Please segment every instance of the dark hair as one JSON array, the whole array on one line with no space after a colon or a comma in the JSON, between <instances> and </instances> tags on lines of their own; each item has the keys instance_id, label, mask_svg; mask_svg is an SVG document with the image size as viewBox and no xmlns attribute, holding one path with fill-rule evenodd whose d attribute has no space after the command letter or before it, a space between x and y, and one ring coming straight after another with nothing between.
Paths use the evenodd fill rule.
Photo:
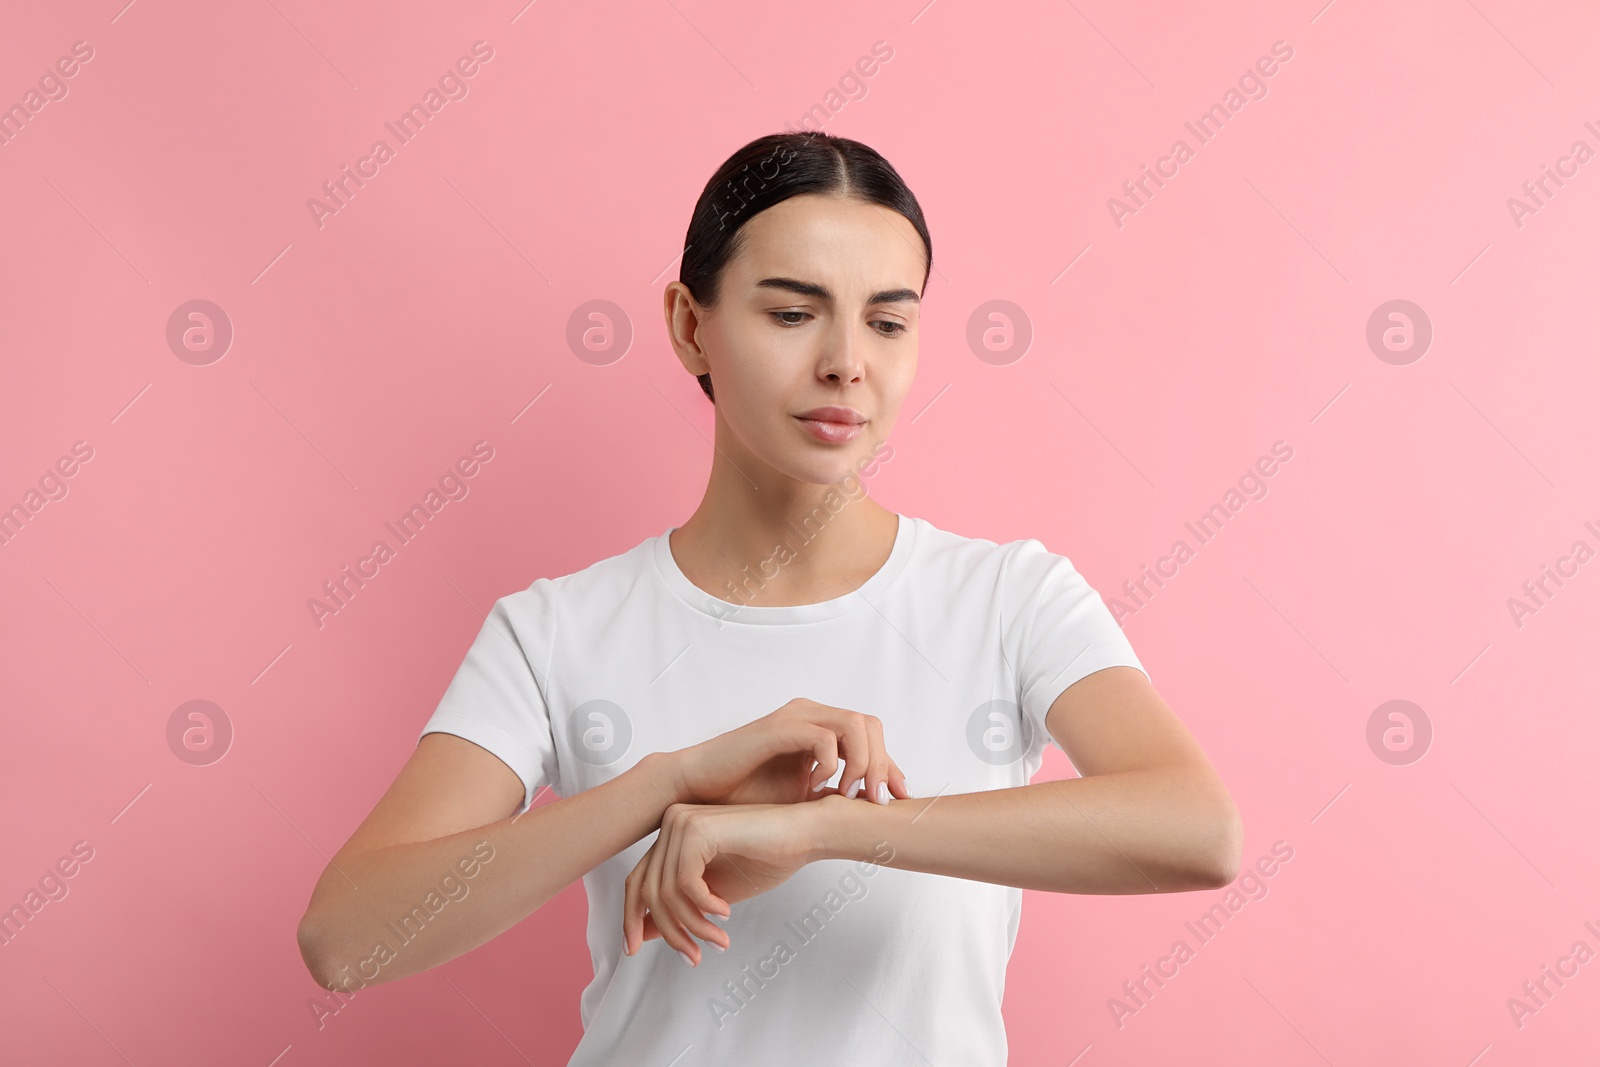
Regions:
<instances>
[{"instance_id":1,"label":"dark hair","mask_svg":"<svg viewBox=\"0 0 1600 1067\"><path fill-rule=\"evenodd\" d=\"M919 203L894 168L877 151L855 140L832 136L820 131L798 131L767 135L753 140L731 155L708 181L695 206L686 236L679 278L700 306L710 308L718 301L722 270L742 246L742 224L762 211L796 195L811 193L843 195L893 210L907 219L921 237L927 256L923 285L924 291L931 271L931 240ZM704 393L715 402L709 373L697 376Z\"/></svg>"}]
</instances>

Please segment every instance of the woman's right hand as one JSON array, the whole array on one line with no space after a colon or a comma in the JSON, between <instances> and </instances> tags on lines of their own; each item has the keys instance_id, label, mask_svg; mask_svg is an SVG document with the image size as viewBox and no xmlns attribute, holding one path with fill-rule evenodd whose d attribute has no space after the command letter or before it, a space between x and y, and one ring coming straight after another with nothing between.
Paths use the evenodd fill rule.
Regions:
<instances>
[{"instance_id":1,"label":"woman's right hand","mask_svg":"<svg viewBox=\"0 0 1600 1067\"><path fill-rule=\"evenodd\" d=\"M913 796L900 770L885 750L881 721L875 716L822 704L806 698L795 698L766 716L698 744L667 754L675 773L680 799L691 804L775 804L804 802L835 793L887 803L888 798L906 799ZM842 757L845 769L838 788L822 788L837 769ZM887 797L879 793L879 785L887 786Z\"/></svg>"}]
</instances>

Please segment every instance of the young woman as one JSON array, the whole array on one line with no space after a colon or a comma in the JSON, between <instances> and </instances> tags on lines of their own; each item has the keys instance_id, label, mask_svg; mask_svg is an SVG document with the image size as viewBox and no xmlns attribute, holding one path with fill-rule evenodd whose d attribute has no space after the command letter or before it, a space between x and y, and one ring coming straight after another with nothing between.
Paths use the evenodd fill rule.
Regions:
<instances>
[{"instance_id":1,"label":"young woman","mask_svg":"<svg viewBox=\"0 0 1600 1067\"><path fill-rule=\"evenodd\" d=\"M498 599L397 779L322 875L298 932L304 960L321 985L345 992L422 971L491 940L582 876L589 900L588 938L595 975L580 999L585 1032L570 1065L808 1064L843 1052L854 1063L997 1065L1007 1060L1000 1001L1024 888L1086 894L1169 892L1224 886L1236 875L1243 830L1235 807L1204 753L1154 689L1111 613L1069 560L1028 539L1001 544L947 532L872 501L861 480L893 456L887 442L916 370L920 302L931 268L931 242L919 205L890 164L865 144L817 133L763 136L737 151L705 185L687 233L680 278L667 287L663 308L673 350L715 407L715 449L703 501L687 520L623 553ZM1066 753L1083 777L1029 785L1050 742ZM530 808L545 785L560 799Z\"/></svg>"}]
</instances>

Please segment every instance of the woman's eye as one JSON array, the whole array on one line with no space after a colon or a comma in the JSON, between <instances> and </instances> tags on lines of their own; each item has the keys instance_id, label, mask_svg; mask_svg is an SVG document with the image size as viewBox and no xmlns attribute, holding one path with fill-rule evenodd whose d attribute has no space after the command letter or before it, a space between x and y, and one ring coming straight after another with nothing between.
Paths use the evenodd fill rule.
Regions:
<instances>
[{"instance_id":1,"label":"woman's eye","mask_svg":"<svg viewBox=\"0 0 1600 1067\"><path fill-rule=\"evenodd\" d=\"M804 319L813 317L809 312L796 310L771 311L769 314L781 325L791 327L801 325ZM883 337L897 337L906 332L908 327L904 324L888 320L879 320L874 326L886 326L891 328L877 330ZM786 316L794 316L797 318L786 318Z\"/></svg>"}]
</instances>

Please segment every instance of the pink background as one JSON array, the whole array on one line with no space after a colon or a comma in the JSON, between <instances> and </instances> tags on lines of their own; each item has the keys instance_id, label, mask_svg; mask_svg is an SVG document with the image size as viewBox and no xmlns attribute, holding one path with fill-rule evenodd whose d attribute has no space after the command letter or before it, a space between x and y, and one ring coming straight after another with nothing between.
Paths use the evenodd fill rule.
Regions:
<instances>
[{"instance_id":1,"label":"pink background","mask_svg":"<svg viewBox=\"0 0 1600 1067\"><path fill-rule=\"evenodd\" d=\"M922 200L935 239L918 378L872 491L883 504L971 537L1042 539L1114 599L1281 441L1294 457L1124 625L1162 693L1201 740L1243 809L1248 864L1285 841L1294 854L1206 945L1185 929L1225 892L1115 898L1029 893L1005 1005L1015 1064L1550 1064L1594 1046L1600 963L1591 961L1519 1026L1506 1002L1581 941L1600 952L1600 864L1594 845L1600 563L1590 562L1519 626L1506 603L1579 540L1600 548L1594 412L1600 161L1591 161L1519 226L1506 202L1580 140L1600 150L1600 14L1578 1L1184 5L895 3L430 4L336 12L307 0L243 3L13 4L0 37L0 105L18 101L81 39L94 55L0 152L6 235L0 247L0 507L18 503L78 440L94 454L0 551L3 848L0 905L16 903L79 840L94 854L0 954L0 1034L9 1064L563 1063L580 1036L577 995L589 978L581 885L469 956L361 995L319 1029L293 931L319 870L392 780L495 598L624 550L689 516L708 472L711 408L666 346L659 309L700 186L736 146L799 121L878 40L894 51L823 126L882 150ZM319 629L305 605L481 439L495 455L424 532ZM177 759L165 732L175 708L199 698L222 708L236 733L224 759L201 767ZM577 358L565 339L573 310L600 298L624 308L635 336L625 356L602 366ZM1368 317L1395 298L1420 305L1435 333L1423 357L1397 366L1367 346ZM198 298L221 306L235 336L208 366L179 360L165 337L173 311ZM1394 698L1420 706L1434 732L1423 759L1392 765L1367 744L1368 718ZM481 39L494 55L408 145L383 129ZM1019 306L1034 334L1022 358L980 360L965 339L973 312L997 298ZM1185 129L1280 40L1294 53L1206 145ZM382 136L396 155L320 228L305 205ZM1119 1027L1107 1002L1182 937L1196 955ZM1182 137L1196 153L1119 228L1106 203ZM1054 751L1040 777L1074 773Z\"/></svg>"}]
</instances>

